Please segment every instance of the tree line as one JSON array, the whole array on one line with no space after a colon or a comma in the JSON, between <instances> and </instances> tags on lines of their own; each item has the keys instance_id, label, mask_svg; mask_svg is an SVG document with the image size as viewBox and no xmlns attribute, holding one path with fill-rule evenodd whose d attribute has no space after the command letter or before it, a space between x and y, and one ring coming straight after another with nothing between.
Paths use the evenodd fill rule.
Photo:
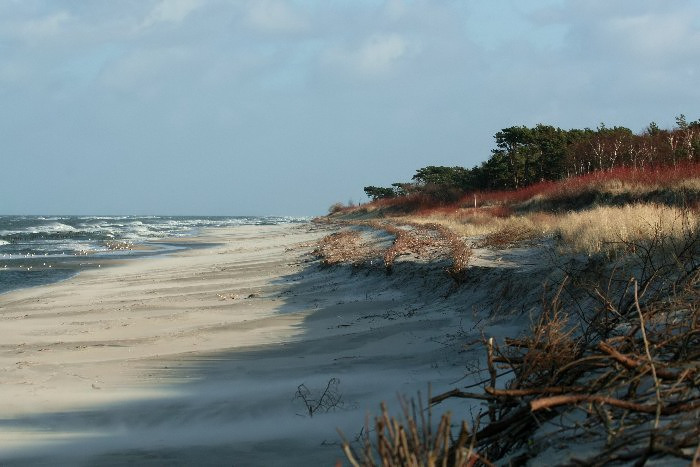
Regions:
<instances>
[{"instance_id":1,"label":"tree line","mask_svg":"<svg viewBox=\"0 0 700 467\"><path fill-rule=\"evenodd\" d=\"M683 114L676 118L676 126L671 130L661 129L653 121L641 133L635 134L629 128L618 126L611 127L601 124L595 129L564 129L538 123L535 127L515 126L503 129L494 135L496 146L487 160L472 168L459 167L429 166L417 170L410 183L394 183L389 187L366 186L363 191L373 200L403 196L415 193L427 195L437 201L447 202L456 200L466 192L488 190L518 189L541 181L552 181L620 167L640 169L658 166L675 166L682 164L698 162L700 158L700 120L688 122Z\"/></svg>"}]
</instances>

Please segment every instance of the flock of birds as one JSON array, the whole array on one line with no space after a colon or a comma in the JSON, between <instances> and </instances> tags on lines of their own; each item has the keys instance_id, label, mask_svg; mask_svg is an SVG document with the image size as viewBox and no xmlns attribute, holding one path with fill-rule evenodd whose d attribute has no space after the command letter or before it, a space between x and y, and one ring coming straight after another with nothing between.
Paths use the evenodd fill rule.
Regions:
<instances>
[{"instance_id":1,"label":"flock of birds","mask_svg":"<svg viewBox=\"0 0 700 467\"><path fill-rule=\"evenodd\" d=\"M53 268L52 264L43 261L40 266L37 261L44 257L48 257L50 253L39 253L11 254L6 253L1 256L6 260L4 261L21 259L31 261L35 264L23 264L17 265L5 263L1 268L5 270L22 270L26 271L39 270ZM127 250L132 250L135 246L127 241L111 240L104 242L104 246L110 251ZM95 252L94 250L82 249L67 255L65 251L60 253L61 256L87 256ZM8 242L0 242L0 244L5 244ZM101 264L97 264L97 267L101 267Z\"/></svg>"},{"instance_id":2,"label":"flock of birds","mask_svg":"<svg viewBox=\"0 0 700 467\"><path fill-rule=\"evenodd\" d=\"M34 259L48 256L48 253L42 254L44 255L33 253L27 253L22 255L2 254L2 258L11 259L18 257L28 259ZM7 268L17 269L31 271L35 267L32 265L24 265L12 266L4 263L3 269L9 269ZM83 249L75 252L71 256L86 256L93 251ZM53 268L52 264L48 264L44 261L41 266L47 268ZM64 256L67 254L63 251L60 255ZM96 267L102 267L99 263Z\"/></svg>"}]
</instances>

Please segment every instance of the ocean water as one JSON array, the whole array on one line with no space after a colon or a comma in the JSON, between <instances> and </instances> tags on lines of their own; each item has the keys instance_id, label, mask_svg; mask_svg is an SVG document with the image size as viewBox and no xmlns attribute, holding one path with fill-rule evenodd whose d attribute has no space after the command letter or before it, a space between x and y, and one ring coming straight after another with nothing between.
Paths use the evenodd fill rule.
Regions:
<instances>
[{"instance_id":1,"label":"ocean water","mask_svg":"<svg viewBox=\"0 0 700 467\"><path fill-rule=\"evenodd\" d=\"M204 228L249 225L269 225L304 222L306 218L286 217L228 217L126 216L0 216L0 294L16 289L46 284L69 278L82 270L102 267L111 261L166 253L196 246L185 242L167 242L171 238L195 236Z\"/></svg>"}]
</instances>

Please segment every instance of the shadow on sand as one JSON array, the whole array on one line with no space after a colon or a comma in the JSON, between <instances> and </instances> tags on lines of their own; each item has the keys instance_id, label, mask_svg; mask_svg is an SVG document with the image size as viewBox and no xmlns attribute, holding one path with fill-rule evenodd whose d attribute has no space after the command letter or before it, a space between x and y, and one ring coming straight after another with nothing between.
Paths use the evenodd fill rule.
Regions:
<instances>
[{"instance_id":1,"label":"shadow on sand","mask_svg":"<svg viewBox=\"0 0 700 467\"><path fill-rule=\"evenodd\" d=\"M489 296L488 288L476 281L455 290L442 265L399 262L389 277L380 268L340 266L321 268L317 261L310 261L299 272L279 278L269 290L250 300L276 300L278 315L296 319L300 333L289 342L223 352L176 355L166 361L145 360L138 363L144 374L168 380L162 397L94 407L87 410L46 413L36 416L0 420L0 427L10 431L61 435L51 442L12 453L2 460L3 465L127 465L332 465L342 457L336 427L352 439L362 431L368 412L376 413L380 401L395 402L397 393L414 396L432 384L433 393L451 389L481 355L480 348L465 349L464 343L479 340L484 322L480 307ZM340 403L326 412L322 409L310 418L302 401L294 395L302 383L313 392L323 390L330 378L339 378ZM517 334L522 320L503 319L489 324ZM452 408L468 415L469 403L456 401Z\"/></svg>"}]
</instances>

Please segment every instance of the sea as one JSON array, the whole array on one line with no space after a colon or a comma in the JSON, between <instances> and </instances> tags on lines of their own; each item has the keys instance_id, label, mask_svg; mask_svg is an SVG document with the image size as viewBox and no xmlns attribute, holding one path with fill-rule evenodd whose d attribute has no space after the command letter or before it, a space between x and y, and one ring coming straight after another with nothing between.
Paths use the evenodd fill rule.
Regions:
<instances>
[{"instance_id":1,"label":"sea","mask_svg":"<svg viewBox=\"0 0 700 467\"><path fill-rule=\"evenodd\" d=\"M0 294L13 290L47 284L67 279L84 270L104 267L115 261L153 255L165 254L188 248L207 247L201 243L187 242L185 238L196 236L205 228L232 227L246 225L273 225L305 222L309 218L295 217L276 217L234 216L230 217L164 216L24 216L0 215Z\"/></svg>"}]
</instances>

